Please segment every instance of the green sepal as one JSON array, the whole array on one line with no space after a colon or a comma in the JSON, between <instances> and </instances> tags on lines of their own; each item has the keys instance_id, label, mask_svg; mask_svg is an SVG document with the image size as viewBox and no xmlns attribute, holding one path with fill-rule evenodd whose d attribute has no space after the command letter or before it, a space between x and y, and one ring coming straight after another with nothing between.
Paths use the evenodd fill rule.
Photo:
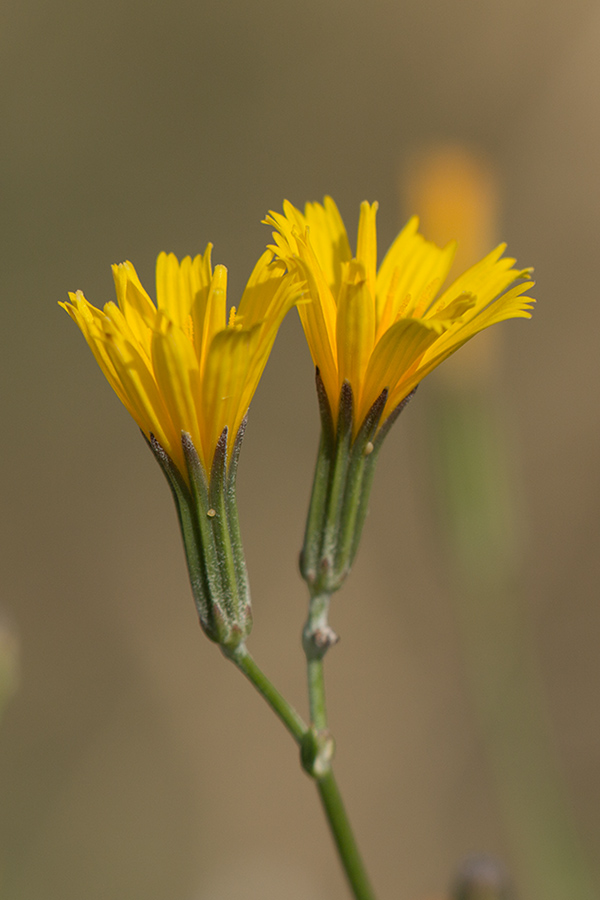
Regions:
<instances>
[{"instance_id":1,"label":"green sepal","mask_svg":"<svg viewBox=\"0 0 600 900\"><path fill-rule=\"evenodd\" d=\"M329 402L318 368L316 368L316 387L322 426L311 497L307 519L303 547L300 554L299 567L302 576L310 587L316 583L321 556L322 536L329 485L335 445L335 435L333 425L333 419Z\"/></svg>"},{"instance_id":2,"label":"green sepal","mask_svg":"<svg viewBox=\"0 0 600 900\"><path fill-rule=\"evenodd\" d=\"M337 428L334 433L330 404L317 368L316 379L322 429L303 548L300 555L300 570L314 597L320 594L330 594L339 589L347 576L355 558L368 508L369 499L377 457L385 435L413 394L404 399L380 426L388 395L387 389L383 391L368 411L355 438L353 440L353 393L350 384L345 381L341 388Z\"/></svg>"},{"instance_id":3,"label":"green sepal","mask_svg":"<svg viewBox=\"0 0 600 900\"><path fill-rule=\"evenodd\" d=\"M334 433L332 414L318 368L316 374L317 392L322 423L321 436L303 548L300 555L300 569L313 595L334 592L341 584L335 568L340 516L343 504L347 470L352 439L353 417L353 396L351 387L347 381L341 387L337 427Z\"/></svg>"},{"instance_id":4,"label":"green sepal","mask_svg":"<svg viewBox=\"0 0 600 900\"><path fill-rule=\"evenodd\" d=\"M366 515L375 467L376 457L374 439L387 399L388 392L385 388L368 412L352 445L344 496L344 503L340 518L340 531L336 563L336 567L344 579L349 572L358 548Z\"/></svg>"},{"instance_id":5,"label":"green sepal","mask_svg":"<svg viewBox=\"0 0 600 900\"><path fill-rule=\"evenodd\" d=\"M181 441L192 493L195 503L197 526L199 533L205 573L209 594L209 617L206 625L201 621L202 626L210 638L220 644L226 642L230 635L229 621L232 617L232 608L228 601L228 590L227 581L220 564L219 554L211 514L212 506L206 474L190 435L183 431Z\"/></svg>"},{"instance_id":6,"label":"green sepal","mask_svg":"<svg viewBox=\"0 0 600 900\"><path fill-rule=\"evenodd\" d=\"M376 436L374 443L374 450L377 454L384 439L400 414L406 407L412 399L417 391L418 384L395 408L389 415L381 426Z\"/></svg>"},{"instance_id":7,"label":"green sepal","mask_svg":"<svg viewBox=\"0 0 600 900\"><path fill-rule=\"evenodd\" d=\"M367 515L370 495L378 456L385 437L400 414L408 404L416 391L416 386L411 393L405 398L400 403L385 420L383 424L379 424L387 399L387 390L383 391L367 415L359 433L359 438L364 430L361 443L361 452L364 462L360 490L360 497L353 532L352 546L349 555L349 563L352 564L357 552L365 520Z\"/></svg>"},{"instance_id":8,"label":"green sepal","mask_svg":"<svg viewBox=\"0 0 600 900\"><path fill-rule=\"evenodd\" d=\"M224 599L231 626L231 634L222 643L233 647L250 634L252 622L250 600L246 569L241 540L235 495L235 475L239 454L239 446L244 432L242 427L236 438L237 449L230 462L234 467L230 474L227 467L228 445L228 428L224 429L216 446L212 464L209 488L209 499L212 516L210 520L215 540L220 569L226 590Z\"/></svg>"},{"instance_id":9,"label":"green sepal","mask_svg":"<svg viewBox=\"0 0 600 900\"><path fill-rule=\"evenodd\" d=\"M237 474L237 470L243 438L246 430L248 418L247 414L243 419L237 433L231 453L229 463L227 470L227 487L233 491L235 497L235 485Z\"/></svg>"},{"instance_id":10,"label":"green sepal","mask_svg":"<svg viewBox=\"0 0 600 900\"><path fill-rule=\"evenodd\" d=\"M234 620L237 608L237 584L235 576L231 546L228 530L228 519L225 498L227 455L227 427L222 432L214 452L209 484L208 499L209 506L208 519L212 532L218 561L218 567L222 581L222 601L228 618Z\"/></svg>"},{"instance_id":11,"label":"green sepal","mask_svg":"<svg viewBox=\"0 0 600 900\"><path fill-rule=\"evenodd\" d=\"M227 471L225 493L227 516L230 537L238 592L238 610L239 622L243 624L244 637L249 634L252 626L252 616L249 584L242 542L236 498L236 483L237 469L242 441L244 436L247 423L247 415L242 421L237 433L232 450Z\"/></svg>"},{"instance_id":12,"label":"green sepal","mask_svg":"<svg viewBox=\"0 0 600 900\"><path fill-rule=\"evenodd\" d=\"M335 433L334 422L330 404L324 384L321 377L319 368L316 366L315 375L316 389L320 415L321 419L322 429L328 441L333 444L335 437Z\"/></svg>"},{"instance_id":13,"label":"green sepal","mask_svg":"<svg viewBox=\"0 0 600 900\"><path fill-rule=\"evenodd\" d=\"M201 625L211 639L216 639L211 633L210 598L211 592L207 583L202 541L200 535L196 504L191 492L177 468L161 445L153 435L148 439L143 435L166 478L172 493L178 514L192 591Z\"/></svg>"},{"instance_id":14,"label":"green sepal","mask_svg":"<svg viewBox=\"0 0 600 900\"><path fill-rule=\"evenodd\" d=\"M354 405L352 388L348 382L343 382L340 394L337 429L333 448L333 456L323 526L323 534L319 567L317 578L319 592L324 590L330 593L341 587L340 574L336 568L342 508L344 504L353 428L353 409Z\"/></svg>"},{"instance_id":15,"label":"green sepal","mask_svg":"<svg viewBox=\"0 0 600 900\"><path fill-rule=\"evenodd\" d=\"M182 447L186 465L189 485L159 443L152 437L149 444L167 479L174 497L180 523L192 589L201 625L208 637L222 646L232 648L241 643L249 634L252 622L249 591L235 499L235 474L245 421L237 434L228 471L227 462L227 428L223 432L216 447L209 481L189 433L182 432Z\"/></svg>"},{"instance_id":16,"label":"green sepal","mask_svg":"<svg viewBox=\"0 0 600 900\"><path fill-rule=\"evenodd\" d=\"M343 580L336 568L336 563L341 513L343 506L353 427L353 393L349 382L343 382L340 395L337 427L334 434L333 418L318 369L316 373L317 392L322 423L321 439L317 461L303 549L300 556L301 573L309 585L312 594L331 593L339 588Z\"/></svg>"}]
</instances>

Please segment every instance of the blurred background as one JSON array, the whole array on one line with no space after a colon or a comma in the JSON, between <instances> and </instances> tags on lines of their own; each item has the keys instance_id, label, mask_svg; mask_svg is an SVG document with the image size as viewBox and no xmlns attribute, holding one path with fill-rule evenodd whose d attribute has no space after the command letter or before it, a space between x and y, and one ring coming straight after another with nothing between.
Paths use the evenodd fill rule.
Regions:
<instances>
[{"instance_id":1,"label":"blurred background","mask_svg":"<svg viewBox=\"0 0 600 900\"><path fill-rule=\"evenodd\" d=\"M78 287L98 306L114 297L109 264L131 258L152 295L154 260L161 250L195 254L214 241L213 260L229 267L229 300L234 303L270 235L260 219L286 197L298 206L329 193L337 200L353 242L361 199L379 200L379 245L382 252L420 201L427 234L427 160L448 148L449 160L475 159L484 224L455 226L493 243L504 239L520 264L536 266L534 319L504 323L470 370L455 358L427 379L390 434L380 457L364 537L352 577L333 603L332 623L343 639L327 659L330 723L338 742L337 774L378 896L406 900L443 897L462 857L480 851L504 858L522 898L590 897L600 873L600 754L599 453L600 315L595 260L600 224L600 7L591 1L419 2L239 2L22 0L0 8L2 248L2 520L0 586L0 678L6 702L0 725L0 895L11 900L165 900L342 900L348 896L313 787L298 766L296 749L271 712L198 629L169 489L134 425L109 388L81 336L56 303ZM303 659L299 641L307 597L296 570L319 430L312 366L295 313L286 319L252 407L239 473L239 501L256 618L249 649L282 691L306 713ZM471 507L465 531L459 475L469 473L488 447L499 457L483 472L499 474L498 496ZM473 573L469 537L496 502L505 512L501 534L482 537L483 572ZM470 395L486 422L466 425L458 438L442 424ZM471 427L485 431L482 455L457 451Z\"/></svg>"}]
</instances>

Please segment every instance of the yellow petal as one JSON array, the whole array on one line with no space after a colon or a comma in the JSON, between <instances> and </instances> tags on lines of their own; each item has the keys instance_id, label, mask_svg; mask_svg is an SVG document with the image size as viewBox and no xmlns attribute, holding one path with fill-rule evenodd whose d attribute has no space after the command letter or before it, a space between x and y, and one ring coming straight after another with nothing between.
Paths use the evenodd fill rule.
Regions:
<instances>
[{"instance_id":1,"label":"yellow petal","mask_svg":"<svg viewBox=\"0 0 600 900\"><path fill-rule=\"evenodd\" d=\"M316 203L307 203L305 210L305 222L308 227L311 244L327 283L334 297L338 296L342 281L342 272L344 264L350 261L352 256L346 230L337 206L331 197L325 196L323 205Z\"/></svg>"},{"instance_id":2,"label":"yellow petal","mask_svg":"<svg viewBox=\"0 0 600 900\"><path fill-rule=\"evenodd\" d=\"M285 260L298 254L295 233L303 233L306 226L306 220L302 213L286 200L283 204L283 215L271 210L265 218L264 223L273 226L277 230L272 234L276 245L268 248L281 258Z\"/></svg>"},{"instance_id":3,"label":"yellow petal","mask_svg":"<svg viewBox=\"0 0 600 900\"><path fill-rule=\"evenodd\" d=\"M156 269L156 286L157 308L168 316L169 320L175 323L181 329L190 313L192 299L189 279L183 279L180 264L175 254L162 252L157 258ZM188 258L182 262L181 266L186 265L187 270L192 261Z\"/></svg>"},{"instance_id":4,"label":"yellow petal","mask_svg":"<svg viewBox=\"0 0 600 900\"><path fill-rule=\"evenodd\" d=\"M250 327L262 321L268 313L269 307L287 269L282 261L273 261L273 253L267 249L262 255L257 262L248 281L237 310L236 320L241 321L244 327Z\"/></svg>"},{"instance_id":5,"label":"yellow petal","mask_svg":"<svg viewBox=\"0 0 600 900\"><path fill-rule=\"evenodd\" d=\"M477 297L477 308L484 306L494 297L504 290L521 274L511 268L515 260L508 258L500 258L505 248L506 244L501 244L485 257L455 280L431 307L430 312L434 313L443 308L457 296L462 293L469 293Z\"/></svg>"},{"instance_id":6,"label":"yellow petal","mask_svg":"<svg viewBox=\"0 0 600 900\"><path fill-rule=\"evenodd\" d=\"M206 357L215 335L226 328L226 304L227 270L224 266L219 265L215 267L207 297L206 308L202 325L199 354L201 374L203 374Z\"/></svg>"},{"instance_id":7,"label":"yellow petal","mask_svg":"<svg viewBox=\"0 0 600 900\"><path fill-rule=\"evenodd\" d=\"M174 428L167 408L156 383L154 375L136 347L116 334L107 333L104 345L118 376L125 397L124 404L142 431L149 437L153 433L171 458L185 471L179 437Z\"/></svg>"},{"instance_id":8,"label":"yellow petal","mask_svg":"<svg viewBox=\"0 0 600 900\"><path fill-rule=\"evenodd\" d=\"M212 244L208 243L204 255L198 255L188 264L182 264L182 277L188 282L188 288L192 301L190 312L191 324L191 334L194 344L196 355L199 361L201 360L204 329L210 286L212 281L212 267L211 262ZM190 327L186 323L186 328Z\"/></svg>"},{"instance_id":9,"label":"yellow petal","mask_svg":"<svg viewBox=\"0 0 600 900\"><path fill-rule=\"evenodd\" d=\"M456 246L455 241L441 249L431 242L427 241L417 232L418 219L413 217L394 241L383 261L377 277L377 311L379 325L378 336L400 315L417 314L413 312L419 297L428 285L436 281L441 285L447 276L455 254Z\"/></svg>"},{"instance_id":10,"label":"yellow petal","mask_svg":"<svg viewBox=\"0 0 600 900\"><path fill-rule=\"evenodd\" d=\"M250 331L231 329L224 330L215 335L208 350L201 387L201 396L203 445L207 468L209 472L216 445L223 430L226 426L233 432L239 413L239 408L250 360L250 356L257 338L258 327ZM236 435L229 433L229 450Z\"/></svg>"},{"instance_id":11,"label":"yellow petal","mask_svg":"<svg viewBox=\"0 0 600 900\"><path fill-rule=\"evenodd\" d=\"M286 200L284 204L284 215L270 212L265 221L278 229L274 234L275 244L269 247L285 264L290 272L295 272L299 281L306 282L306 294L312 302L299 305L298 309L314 364L319 370L333 409L337 407L338 380L336 356L336 300L341 280L342 264L352 259L344 225L336 206L331 198L326 197L324 204L307 204L304 215Z\"/></svg>"},{"instance_id":12,"label":"yellow petal","mask_svg":"<svg viewBox=\"0 0 600 900\"><path fill-rule=\"evenodd\" d=\"M103 328L104 314L88 302L80 291L75 294L70 294L70 302L63 302L59 303L68 313L73 320L79 327L94 356L107 380L121 401L127 407L127 399L120 382L120 378L110 357L107 352L105 344L105 333Z\"/></svg>"},{"instance_id":13,"label":"yellow petal","mask_svg":"<svg viewBox=\"0 0 600 900\"><path fill-rule=\"evenodd\" d=\"M530 311L534 302L531 298L522 296L523 292L533 286L533 282L526 282L515 287L497 299L483 310L476 311L475 316L470 309L440 337L439 342L424 355L421 365L423 372L423 377L477 333L491 325L510 318L531 318Z\"/></svg>"},{"instance_id":14,"label":"yellow petal","mask_svg":"<svg viewBox=\"0 0 600 900\"><path fill-rule=\"evenodd\" d=\"M430 323L405 317L393 325L378 343L372 355L366 372L364 389L360 407L359 416L361 421L385 388L391 395L401 381L417 362L429 346L437 340L441 329L437 323Z\"/></svg>"},{"instance_id":15,"label":"yellow petal","mask_svg":"<svg viewBox=\"0 0 600 900\"><path fill-rule=\"evenodd\" d=\"M338 301L337 324L338 395L344 381L348 381L352 387L356 405L360 404L361 387L375 340L375 317L374 298L370 291L364 267L359 261L352 261L348 266Z\"/></svg>"},{"instance_id":16,"label":"yellow petal","mask_svg":"<svg viewBox=\"0 0 600 900\"><path fill-rule=\"evenodd\" d=\"M154 325L157 313L156 307L144 289L131 262L127 261L112 267L114 281L119 306L137 340L143 347L149 357L150 351L150 330Z\"/></svg>"},{"instance_id":17,"label":"yellow petal","mask_svg":"<svg viewBox=\"0 0 600 900\"><path fill-rule=\"evenodd\" d=\"M338 379L337 372L336 327L337 309L334 297L309 243L305 238L298 238L299 254L298 260L299 276L306 281L308 294L313 302L300 304L298 310L315 366L319 368L327 392L334 409L338 406Z\"/></svg>"},{"instance_id":18,"label":"yellow petal","mask_svg":"<svg viewBox=\"0 0 600 900\"><path fill-rule=\"evenodd\" d=\"M375 297L376 285L377 259L376 214L378 207L377 203L370 204L365 201L361 204L358 233L356 258L363 264L366 275L367 287L372 297Z\"/></svg>"},{"instance_id":19,"label":"yellow petal","mask_svg":"<svg viewBox=\"0 0 600 900\"><path fill-rule=\"evenodd\" d=\"M280 277L264 282L262 286L265 296L259 299L253 294L259 308L263 310L264 316L262 322L256 323L259 327L256 344L250 362L236 420L238 427L247 410L256 389L272 348L278 330L286 314L302 295L302 288L299 282L291 278L284 278ZM251 320L250 327L254 327L254 314L249 313L242 317L245 321Z\"/></svg>"},{"instance_id":20,"label":"yellow petal","mask_svg":"<svg viewBox=\"0 0 600 900\"><path fill-rule=\"evenodd\" d=\"M437 321L443 323L447 329L457 321L463 318L465 313L475 307L478 299L472 294L465 292L457 296L444 307L436 307L436 312L429 311L424 317L426 321L431 322Z\"/></svg>"},{"instance_id":21,"label":"yellow petal","mask_svg":"<svg viewBox=\"0 0 600 900\"><path fill-rule=\"evenodd\" d=\"M200 387L198 363L189 337L176 325L165 317L160 322L152 337L152 364L157 385L166 406L176 435L180 438L182 430L188 432L201 457L201 431L199 426L197 406L200 394Z\"/></svg>"},{"instance_id":22,"label":"yellow petal","mask_svg":"<svg viewBox=\"0 0 600 900\"><path fill-rule=\"evenodd\" d=\"M396 391L389 399L390 412L421 380L475 335L490 325L511 318L530 318L530 311L534 302L531 298L522 296L523 291L532 286L533 281L517 286L502 296L471 320L467 321L470 310L460 319L453 324L447 322L449 326L425 352L419 361L417 367L412 369L402 383L400 391Z\"/></svg>"}]
</instances>

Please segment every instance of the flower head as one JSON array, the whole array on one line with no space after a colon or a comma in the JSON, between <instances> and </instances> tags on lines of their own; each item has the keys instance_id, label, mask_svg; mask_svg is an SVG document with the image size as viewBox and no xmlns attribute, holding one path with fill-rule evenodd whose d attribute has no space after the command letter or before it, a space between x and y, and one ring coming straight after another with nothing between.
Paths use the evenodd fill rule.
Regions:
<instances>
[{"instance_id":1,"label":"flower head","mask_svg":"<svg viewBox=\"0 0 600 900\"><path fill-rule=\"evenodd\" d=\"M297 286L284 276L285 266L268 251L261 256L251 275L237 310L226 311L227 268L218 264L212 271L210 243L204 254L178 261L173 254L160 253L156 268L156 306L145 291L131 262L112 266L118 303L108 302L101 311L89 303L80 291L69 295L70 301L61 303L83 333L109 383L148 439L155 438L187 481L188 476L181 442L183 433L188 433L206 473L210 473L215 449L223 432L227 428L229 454L264 368L281 321L298 296Z\"/></svg>"},{"instance_id":2,"label":"flower head","mask_svg":"<svg viewBox=\"0 0 600 900\"><path fill-rule=\"evenodd\" d=\"M69 302L61 303L83 333L107 379L148 440L151 449L169 483L178 513L193 594L202 628L209 638L231 652L245 641L252 624L250 596L235 497L236 469L245 416L283 317L300 295L297 282L285 275L285 265L266 250L254 268L237 309L226 313L226 270L223 266L211 267L211 244L203 255L178 261L173 254L159 254L156 270L156 306L145 291L130 261L113 267L118 303L108 302L102 311L91 305L80 292L70 295Z\"/></svg>"},{"instance_id":3,"label":"flower head","mask_svg":"<svg viewBox=\"0 0 600 900\"><path fill-rule=\"evenodd\" d=\"M344 224L333 200L327 196L323 204L307 203L304 213L285 201L282 214L271 212L265 222L275 226L273 252L305 281L311 301L298 307L310 351L323 383L335 424L338 417L342 385L350 384L354 405L353 427L355 436L373 405L385 390L386 401L380 421L380 428L417 385L432 370L478 332L501 320L518 317L529 318L532 300L522 294L534 283L526 280L532 270L513 268L514 260L502 256L506 245L499 246L440 293L457 249L454 242L441 249L418 233L418 219L413 216L395 240L377 269L376 204L361 203L356 254L352 254Z\"/></svg>"}]
</instances>

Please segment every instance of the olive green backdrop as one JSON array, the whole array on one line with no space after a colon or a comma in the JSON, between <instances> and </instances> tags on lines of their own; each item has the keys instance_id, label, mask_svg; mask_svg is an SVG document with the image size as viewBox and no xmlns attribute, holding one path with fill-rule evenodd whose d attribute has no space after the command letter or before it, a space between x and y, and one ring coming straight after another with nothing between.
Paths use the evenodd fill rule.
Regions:
<instances>
[{"instance_id":1,"label":"olive green backdrop","mask_svg":"<svg viewBox=\"0 0 600 900\"><path fill-rule=\"evenodd\" d=\"M380 200L380 247L385 248L405 217L399 186L408 159L436 140L463 140L488 155L500 174L503 213L500 234L521 264L536 266L538 307L531 322L505 323L498 393L511 430L512 462L527 535L524 587L565 781L585 849L596 860L600 844L600 607L598 603L600 311L597 264L600 223L600 17L597 3L530 0L254 2L83 2L25 0L0 6L1 364L1 533L0 609L20 642L20 685L0 725L0 890L11 900L272 900L341 900L347 896L312 786L300 770L294 745L266 707L197 627L169 490L140 436L57 301L79 287L98 305L114 297L109 264L131 258L152 294L154 259L161 249L192 255L214 241L214 261L228 265L232 304L270 234L259 220L286 197L298 205L331 192L354 233L360 200ZM343 638L327 661L331 724L338 741L338 774L375 884L384 898L425 898L443 892L459 858L475 849L508 855L507 839L470 696L427 467L425 421L434 373L395 426L382 453L361 549L352 577L335 602L331 622ZM311 363L294 313L285 322L253 405L239 473L240 508L256 617L250 648L275 682L304 710L304 674L299 639L306 594L296 566L319 431Z\"/></svg>"}]
</instances>

